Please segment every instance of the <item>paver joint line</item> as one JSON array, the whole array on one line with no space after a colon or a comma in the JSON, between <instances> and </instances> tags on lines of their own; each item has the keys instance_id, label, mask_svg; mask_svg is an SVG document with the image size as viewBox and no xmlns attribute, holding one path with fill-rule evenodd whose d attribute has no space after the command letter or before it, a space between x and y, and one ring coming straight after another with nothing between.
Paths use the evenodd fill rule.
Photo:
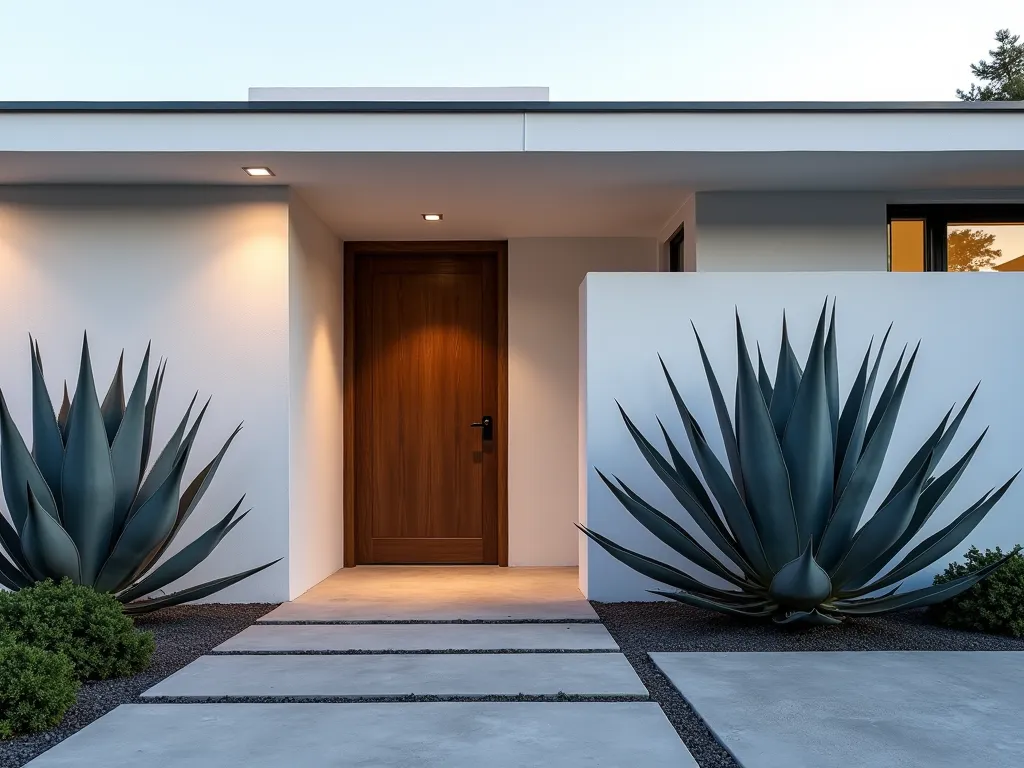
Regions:
<instances>
[{"instance_id":1,"label":"paver joint line","mask_svg":"<svg viewBox=\"0 0 1024 768\"><path fill-rule=\"evenodd\" d=\"M547 619L523 619L510 618L506 619L417 619L389 620L385 619L349 620L270 620L258 619L256 625L461 625L484 625L531 624L601 624L600 619L563 618Z\"/></svg>"},{"instance_id":2,"label":"paver joint line","mask_svg":"<svg viewBox=\"0 0 1024 768\"><path fill-rule=\"evenodd\" d=\"M303 703L361 704L374 703L476 703L480 702L495 703L539 702L592 703L643 702L650 701L650 694L619 694L613 695L563 694L524 694L508 695L492 694L470 695L402 695L300 696L151 696L136 699L132 705L157 704L296 704Z\"/></svg>"},{"instance_id":3,"label":"paver joint line","mask_svg":"<svg viewBox=\"0 0 1024 768\"><path fill-rule=\"evenodd\" d=\"M432 655L518 655L541 654L617 654L621 652L617 648L571 649L552 648L548 649L513 649L430 649L408 650L384 649L336 650L213 650L205 655L212 656L298 656L302 655L343 656L409 655L413 656Z\"/></svg>"}]
</instances>

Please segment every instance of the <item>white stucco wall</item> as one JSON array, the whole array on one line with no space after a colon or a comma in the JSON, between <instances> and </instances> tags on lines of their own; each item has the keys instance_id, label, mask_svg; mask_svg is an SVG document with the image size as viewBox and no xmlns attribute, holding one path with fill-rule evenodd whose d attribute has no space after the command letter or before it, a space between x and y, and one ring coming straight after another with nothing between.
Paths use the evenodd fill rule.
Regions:
<instances>
[{"instance_id":1,"label":"white stucco wall","mask_svg":"<svg viewBox=\"0 0 1024 768\"><path fill-rule=\"evenodd\" d=\"M827 270L838 271L887 269L886 195L877 193L704 192L695 195L696 228L687 227L687 248L695 248L697 272L724 272Z\"/></svg>"},{"instance_id":2,"label":"white stucco wall","mask_svg":"<svg viewBox=\"0 0 1024 768\"><path fill-rule=\"evenodd\" d=\"M657 359L661 355L714 449L725 459L713 409L689 321L695 321L730 405L736 372L734 306L738 307L750 349L759 341L773 371L779 342L782 310L786 310L797 356L805 358L818 312L826 296L836 296L841 398L845 398L871 335L878 342L890 321L895 323L883 363L892 367L904 343L923 341L884 467L868 510L873 510L906 462L954 402L962 403L979 379L983 384L940 468L941 472L960 456L986 426L992 427L969 468L925 528L926 536L946 524L990 488L1002 483L1024 464L1024 448L1018 438L1024 428L1024 399L1019 397L1024 343L1024 276L1014 273L934 274L814 273L682 274L590 274L585 285L585 333L582 343L586 438L581 447L580 466L586 468L579 520L623 545L680 565L685 562L663 547L622 509L594 472L593 466L617 475L651 503L696 530L644 461L625 429L615 404L617 398L651 442L663 448L656 419L659 415L685 456L692 456ZM581 587L592 600L648 599L650 583L587 542L581 567ZM1024 539L1024 526L1018 513L1024 487L1016 485L965 542L924 575L924 579L974 544L1007 549ZM920 586L921 576L907 586Z\"/></svg>"},{"instance_id":3,"label":"white stucco wall","mask_svg":"<svg viewBox=\"0 0 1024 768\"><path fill-rule=\"evenodd\" d=\"M291 193L289 209L290 450L289 573L290 598L298 595L343 566L343 407L342 372L344 356L343 257L341 243L297 195Z\"/></svg>"},{"instance_id":4,"label":"white stucco wall","mask_svg":"<svg viewBox=\"0 0 1024 768\"><path fill-rule=\"evenodd\" d=\"M577 532L573 525L578 507L578 490L579 287L588 272L651 271L658 269L658 242L654 239L574 238L510 239L508 249L509 419L509 565L576 565L578 557Z\"/></svg>"},{"instance_id":5,"label":"white stucco wall","mask_svg":"<svg viewBox=\"0 0 1024 768\"><path fill-rule=\"evenodd\" d=\"M246 425L227 454L212 486L176 541L175 551L220 518L244 492L252 511L207 561L173 587L227 575L283 556L285 561L215 596L222 601L279 600L288 598L288 510L289 423L288 198L283 189L159 188L50 188L0 190L0 361L0 386L23 433L31 434L29 332L39 338L51 395L58 399L64 377L74 386L83 330L88 330L99 391L105 393L122 347L126 355L126 378L133 381L147 342L152 339L154 355L169 359L157 420L156 445L162 444L184 411L194 391L214 397L193 451L189 479L201 469L240 421Z\"/></svg>"}]
</instances>

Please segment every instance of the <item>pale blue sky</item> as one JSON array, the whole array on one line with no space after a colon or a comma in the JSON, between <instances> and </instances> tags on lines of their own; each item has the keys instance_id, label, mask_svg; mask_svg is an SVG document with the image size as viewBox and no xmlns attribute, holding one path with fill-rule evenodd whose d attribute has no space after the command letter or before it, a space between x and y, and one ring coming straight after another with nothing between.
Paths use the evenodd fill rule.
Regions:
<instances>
[{"instance_id":1,"label":"pale blue sky","mask_svg":"<svg viewBox=\"0 0 1024 768\"><path fill-rule=\"evenodd\" d=\"M547 85L556 100L938 100L955 98L955 89L970 84L969 63L987 55L996 28L1008 27L1024 34L1024 2L1017 0L593 0L404 0L0 0L0 100L245 100L248 86L448 86Z\"/></svg>"}]
</instances>

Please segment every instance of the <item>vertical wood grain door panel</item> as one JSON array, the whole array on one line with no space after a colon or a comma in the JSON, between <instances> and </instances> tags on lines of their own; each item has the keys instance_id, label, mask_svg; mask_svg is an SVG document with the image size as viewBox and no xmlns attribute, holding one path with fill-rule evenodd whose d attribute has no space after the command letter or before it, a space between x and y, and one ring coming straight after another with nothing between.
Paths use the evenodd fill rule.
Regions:
<instances>
[{"instance_id":1,"label":"vertical wood grain door panel","mask_svg":"<svg viewBox=\"0 0 1024 768\"><path fill-rule=\"evenodd\" d=\"M498 559L498 458L494 440L484 440L483 430L470 426L488 415L495 421L495 432L507 428L498 414L498 332L497 265L494 253L418 253L354 252L355 501L356 553L358 563L496 563Z\"/></svg>"}]
</instances>

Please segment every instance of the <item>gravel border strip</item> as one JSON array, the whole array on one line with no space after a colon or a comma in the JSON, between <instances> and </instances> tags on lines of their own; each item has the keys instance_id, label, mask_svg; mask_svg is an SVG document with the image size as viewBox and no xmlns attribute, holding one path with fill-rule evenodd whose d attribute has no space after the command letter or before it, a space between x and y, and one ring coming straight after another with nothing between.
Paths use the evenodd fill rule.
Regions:
<instances>
[{"instance_id":1,"label":"gravel border strip","mask_svg":"<svg viewBox=\"0 0 1024 768\"><path fill-rule=\"evenodd\" d=\"M504 695L487 694L477 695L418 695L414 694L379 696L210 696L191 697L171 696L140 699L134 703L171 704L219 703L230 704L291 703L322 703L345 704L383 703L470 702L622 702L651 701L650 696L642 694L622 695L559 694L526 694Z\"/></svg>"},{"instance_id":2,"label":"gravel border strip","mask_svg":"<svg viewBox=\"0 0 1024 768\"><path fill-rule=\"evenodd\" d=\"M458 619L436 620L419 619L399 620L260 620L255 622L254 626L283 625L459 625L463 624L476 625L496 624L500 625L507 624L601 624L601 618L587 619L577 619Z\"/></svg>"},{"instance_id":3,"label":"gravel border strip","mask_svg":"<svg viewBox=\"0 0 1024 768\"><path fill-rule=\"evenodd\" d=\"M619 649L600 648L598 649L435 649L419 650L397 649L372 650L358 649L308 650L214 650L204 655L211 656L285 656L308 655L335 656L409 655L496 655L551 654L615 654L620 653Z\"/></svg>"}]
</instances>

